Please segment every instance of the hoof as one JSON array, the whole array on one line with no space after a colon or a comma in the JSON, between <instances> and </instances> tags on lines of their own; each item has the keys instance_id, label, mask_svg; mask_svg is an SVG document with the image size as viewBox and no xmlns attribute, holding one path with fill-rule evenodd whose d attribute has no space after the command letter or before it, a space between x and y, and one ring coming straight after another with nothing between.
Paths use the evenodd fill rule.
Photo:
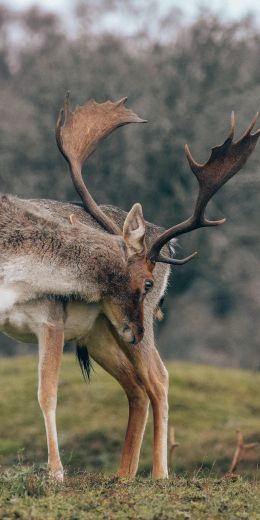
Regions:
<instances>
[{"instance_id":1,"label":"hoof","mask_svg":"<svg viewBox=\"0 0 260 520\"><path fill-rule=\"evenodd\" d=\"M152 475L152 479L157 480L164 479L168 479L168 472L166 471L160 471L158 472L153 472Z\"/></svg>"},{"instance_id":2,"label":"hoof","mask_svg":"<svg viewBox=\"0 0 260 520\"><path fill-rule=\"evenodd\" d=\"M63 483L64 479L64 474L63 469L58 469L60 470L50 470L49 472L49 476L50 480L54 483Z\"/></svg>"}]
</instances>

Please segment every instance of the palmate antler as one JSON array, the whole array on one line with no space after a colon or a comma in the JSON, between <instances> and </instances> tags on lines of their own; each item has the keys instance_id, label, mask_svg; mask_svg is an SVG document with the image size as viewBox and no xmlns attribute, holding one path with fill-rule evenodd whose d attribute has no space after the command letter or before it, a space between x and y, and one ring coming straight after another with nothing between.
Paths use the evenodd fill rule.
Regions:
<instances>
[{"instance_id":1,"label":"palmate antler","mask_svg":"<svg viewBox=\"0 0 260 520\"><path fill-rule=\"evenodd\" d=\"M185 221L170 228L162 233L155 241L152 245L148 253L148 258L153 262L160 262L172 264L176 264L185 263L195 256L196 253L182 260L172 259L161 254L161 250L166 243L170 240L176 237L202 227L222 225L225 221L224 219L213 221L208 220L204 215L207 204L211 198L220 188L224 184L234 175L240 170L254 149L258 138L260 134L260 129L253 134L251 132L257 120L258 114L254 117L248 128L239 141L233 142L235 123L234 113L232 111L231 118L231 128L228 137L222 145L213 148L209 160L204 164L197 163L193 158L187 144L185 147L185 151L189 164L199 183L199 191L193 215Z\"/></svg>"},{"instance_id":2,"label":"palmate antler","mask_svg":"<svg viewBox=\"0 0 260 520\"><path fill-rule=\"evenodd\" d=\"M114 234L122 234L121 230L101 209L96 203L90 194L83 180L81 171L84 162L95 150L99 142L117 128L130 123L142 123L147 121L140 118L131 110L125 108L126 97L114 103L110 101L100 104L92 100L82 106L77 106L73 113L69 109L69 92L65 98L63 107L60 111L56 126L56 138L57 144L61 152L69 164L72 178L75 187L83 203L84 207L103 227L107 231Z\"/></svg>"}]
</instances>

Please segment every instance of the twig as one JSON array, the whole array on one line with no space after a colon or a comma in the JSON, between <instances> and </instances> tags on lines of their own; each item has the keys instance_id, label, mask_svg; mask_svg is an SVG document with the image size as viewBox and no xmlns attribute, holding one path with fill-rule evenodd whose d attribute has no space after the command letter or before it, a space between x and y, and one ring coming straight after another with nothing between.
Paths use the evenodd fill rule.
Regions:
<instances>
[{"instance_id":1,"label":"twig","mask_svg":"<svg viewBox=\"0 0 260 520\"><path fill-rule=\"evenodd\" d=\"M259 446L259 442L255 442L246 444L245 445L243 436L239 429L236 433L237 437L237 444L232 461L230 468L226 476L231 478L236 476L236 471L240 461L244 458L247 451Z\"/></svg>"},{"instance_id":2,"label":"twig","mask_svg":"<svg viewBox=\"0 0 260 520\"><path fill-rule=\"evenodd\" d=\"M169 466L171 467L173 463L173 453L175 449L175 448L179 446L179 443L176 443L175 438L175 430L173 426L171 426L169 430Z\"/></svg>"}]
</instances>

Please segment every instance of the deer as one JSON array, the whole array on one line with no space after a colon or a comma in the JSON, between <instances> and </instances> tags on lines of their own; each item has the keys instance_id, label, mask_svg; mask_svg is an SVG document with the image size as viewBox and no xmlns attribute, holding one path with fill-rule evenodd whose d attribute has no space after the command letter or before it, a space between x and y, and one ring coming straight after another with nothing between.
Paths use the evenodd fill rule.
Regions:
<instances>
[{"instance_id":1,"label":"deer","mask_svg":"<svg viewBox=\"0 0 260 520\"><path fill-rule=\"evenodd\" d=\"M67 94L55 128L57 145L68 164L72 180L82 202L74 203L40 199L23 199L10 195L0 197L0 281L0 330L16 340L39 344L38 398L46 429L49 473L53 480L63 482L64 472L59 452L56 419L58 381L64 341L72 341L76 344L77 354L83 374L87 377L90 372L90 359L94 360L116 379L123 389L128 399L129 415L118 475L125 478L134 478L138 468L140 451L148 414L149 401L152 407L154 428L152 477L167 478L168 392L168 374L155 344L153 323L167 286L171 266L182 265L194 258L196 252L183 259L175 258L174 241L181 235L203 227L217 226L225 223L225 219L211 221L204 216L208 202L217 191L242 168L255 147L260 131L252 132L257 118L257 114L241 138L234 143L235 118L232 112L230 133L223 144L213 148L209 160L203 165L193 159L189 147L184 145L189 165L199 184L199 190L193 213L188 219L165 230L144 220L141 204L136 203L127 214L120 208L98 205L90 194L82 175L83 164L102 140L117 128L126 124L147 122L125 107L127 97L115 102L98 103L92 100L72 111L69 107L69 97Z\"/></svg>"}]
</instances>

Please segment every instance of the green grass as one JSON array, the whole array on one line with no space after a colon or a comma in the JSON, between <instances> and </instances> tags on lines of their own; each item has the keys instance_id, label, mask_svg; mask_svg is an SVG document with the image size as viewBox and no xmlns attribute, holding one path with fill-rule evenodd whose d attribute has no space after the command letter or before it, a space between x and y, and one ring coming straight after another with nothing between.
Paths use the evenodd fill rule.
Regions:
<instances>
[{"instance_id":1,"label":"green grass","mask_svg":"<svg viewBox=\"0 0 260 520\"><path fill-rule=\"evenodd\" d=\"M247 460L241 462L239 469L240 477L235 482L222 478L228 469L235 445L235 432L239 427L248 441L260 441L260 375L256 373L180 363L169 364L170 380L170 424L174 424L179 448L175 450L174 466L168 482L154 482L150 480L152 440L152 423L150 417L142 449L139 476L135 482L119 481L114 475L118 465L127 419L127 406L126 399L119 385L100 368L95 365L90 384L85 385L73 355L65 355L63 362L59 392L58 415L58 428L62 458L67 474L64 486L54 486L49 483L44 464L46 460L46 444L43 422L36 398L37 384L37 357L0 359L0 519L16 518L37 520L99 518L114 519L205 519L260 519L259 468L260 448L248 453Z\"/></svg>"}]
</instances>

